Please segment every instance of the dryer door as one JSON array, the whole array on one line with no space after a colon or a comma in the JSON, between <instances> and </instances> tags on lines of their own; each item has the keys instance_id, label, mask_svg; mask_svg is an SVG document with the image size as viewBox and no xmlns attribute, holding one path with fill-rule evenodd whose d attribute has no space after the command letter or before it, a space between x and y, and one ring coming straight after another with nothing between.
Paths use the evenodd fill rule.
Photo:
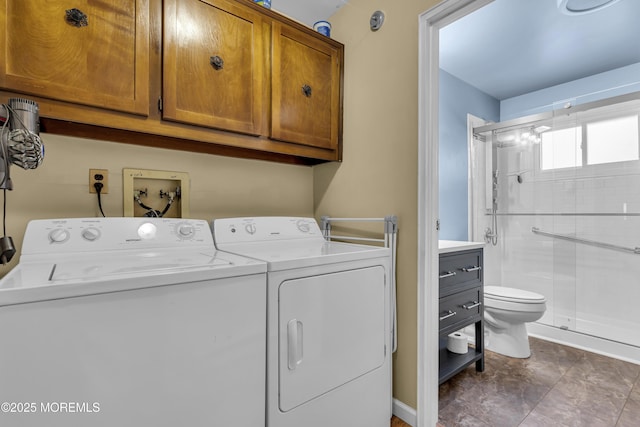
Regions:
<instances>
[{"instance_id":1,"label":"dryer door","mask_svg":"<svg viewBox=\"0 0 640 427\"><path fill-rule=\"evenodd\" d=\"M386 319L388 315L384 268L379 266L283 281L279 288L279 406L281 411L286 412L323 394L382 366L386 358L385 349Z\"/></svg>"}]
</instances>

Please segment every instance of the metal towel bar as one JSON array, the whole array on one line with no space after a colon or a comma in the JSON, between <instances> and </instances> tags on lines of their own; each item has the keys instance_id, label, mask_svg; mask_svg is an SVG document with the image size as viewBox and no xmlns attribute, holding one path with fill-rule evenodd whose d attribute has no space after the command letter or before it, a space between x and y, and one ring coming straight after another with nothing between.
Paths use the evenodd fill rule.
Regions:
<instances>
[{"instance_id":1,"label":"metal towel bar","mask_svg":"<svg viewBox=\"0 0 640 427\"><path fill-rule=\"evenodd\" d=\"M366 242L385 243L385 239L369 238L358 237L350 236L346 236L334 235L332 234L328 236L330 239L337 240L348 240Z\"/></svg>"},{"instance_id":2,"label":"metal towel bar","mask_svg":"<svg viewBox=\"0 0 640 427\"><path fill-rule=\"evenodd\" d=\"M352 221L363 222L367 221L370 222L384 222L388 220L393 217L388 216L383 218L340 218L324 216L322 217L323 221L325 219L329 221L338 222L336 221L344 222L348 222Z\"/></svg>"},{"instance_id":3,"label":"metal towel bar","mask_svg":"<svg viewBox=\"0 0 640 427\"><path fill-rule=\"evenodd\" d=\"M396 272L397 236L398 228L396 216L387 216L383 218L334 218L327 216L321 216L321 226L324 238L327 240L346 240L377 243L381 243L386 247L391 249L391 272L390 272L392 296L391 297L393 323L392 328L392 352L397 351L397 322L396 299ZM331 222L384 222L384 238L382 239L347 236L337 236L331 234Z\"/></svg>"},{"instance_id":4,"label":"metal towel bar","mask_svg":"<svg viewBox=\"0 0 640 427\"><path fill-rule=\"evenodd\" d=\"M545 236L584 244L608 249L631 253L636 254L640 254L640 247L631 248L607 243L584 239L579 238L555 233L546 232L541 230L536 227L532 227L531 231L535 234L537 234Z\"/></svg>"}]
</instances>

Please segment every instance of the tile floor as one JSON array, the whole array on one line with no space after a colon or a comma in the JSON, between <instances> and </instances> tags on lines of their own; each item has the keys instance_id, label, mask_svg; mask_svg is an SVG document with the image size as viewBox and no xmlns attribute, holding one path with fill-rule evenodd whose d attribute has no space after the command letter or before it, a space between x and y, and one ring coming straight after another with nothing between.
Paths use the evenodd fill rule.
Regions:
<instances>
[{"instance_id":1,"label":"tile floor","mask_svg":"<svg viewBox=\"0 0 640 427\"><path fill-rule=\"evenodd\" d=\"M467 426L482 427L640 427L640 365L629 363L531 337L532 356L528 359L513 359L487 351L485 358L485 373L476 373L475 364L440 386L439 391L439 423L445 427Z\"/></svg>"}]
</instances>

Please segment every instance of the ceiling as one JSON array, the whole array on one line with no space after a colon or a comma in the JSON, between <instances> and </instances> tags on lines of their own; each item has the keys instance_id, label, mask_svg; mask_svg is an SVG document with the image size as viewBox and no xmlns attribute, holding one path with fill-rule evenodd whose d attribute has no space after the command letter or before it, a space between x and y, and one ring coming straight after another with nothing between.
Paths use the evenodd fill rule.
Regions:
<instances>
[{"instance_id":1,"label":"ceiling","mask_svg":"<svg viewBox=\"0 0 640 427\"><path fill-rule=\"evenodd\" d=\"M496 0L488 5L442 29L440 33L440 65L442 69L499 100L505 99L625 66L640 62L640 0L621 0L602 10L581 15L568 15L560 12L557 7L558 0ZM319 20L328 20L341 7L348 4L348 0L272 0L272 8L309 26ZM594 0L583 0L592 4Z\"/></svg>"},{"instance_id":2,"label":"ceiling","mask_svg":"<svg viewBox=\"0 0 640 427\"><path fill-rule=\"evenodd\" d=\"M272 9L312 27L315 22L322 20L329 20L330 16L334 14L338 9L348 2L348 0L271 0L271 7Z\"/></svg>"},{"instance_id":3,"label":"ceiling","mask_svg":"<svg viewBox=\"0 0 640 427\"><path fill-rule=\"evenodd\" d=\"M440 65L442 69L486 93L500 100L640 62L640 0L621 0L602 10L582 15L568 15L560 12L557 7L557 0L495 0L494 2L442 29L440 33Z\"/></svg>"}]
</instances>

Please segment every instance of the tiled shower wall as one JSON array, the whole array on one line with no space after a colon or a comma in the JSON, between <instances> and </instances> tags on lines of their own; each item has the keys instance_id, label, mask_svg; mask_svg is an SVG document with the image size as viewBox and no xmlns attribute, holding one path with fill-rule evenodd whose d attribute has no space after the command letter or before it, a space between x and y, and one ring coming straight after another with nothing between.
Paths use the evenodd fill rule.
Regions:
<instances>
[{"instance_id":1,"label":"tiled shower wall","mask_svg":"<svg viewBox=\"0 0 640 427\"><path fill-rule=\"evenodd\" d=\"M640 299L640 254L612 250L534 234L533 226L543 231L631 248L640 247L640 161L551 171L540 171L537 165L537 144L498 148L498 245L485 247L485 283L514 287L543 294L547 299L547 312L539 322L640 347L640 321L637 315L637 304ZM483 241L485 228L491 226L491 217L487 215L486 204L484 150L475 149L472 160L474 167L472 183L473 212L472 219L473 239ZM486 143L474 141L475 146Z\"/></svg>"}]
</instances>

